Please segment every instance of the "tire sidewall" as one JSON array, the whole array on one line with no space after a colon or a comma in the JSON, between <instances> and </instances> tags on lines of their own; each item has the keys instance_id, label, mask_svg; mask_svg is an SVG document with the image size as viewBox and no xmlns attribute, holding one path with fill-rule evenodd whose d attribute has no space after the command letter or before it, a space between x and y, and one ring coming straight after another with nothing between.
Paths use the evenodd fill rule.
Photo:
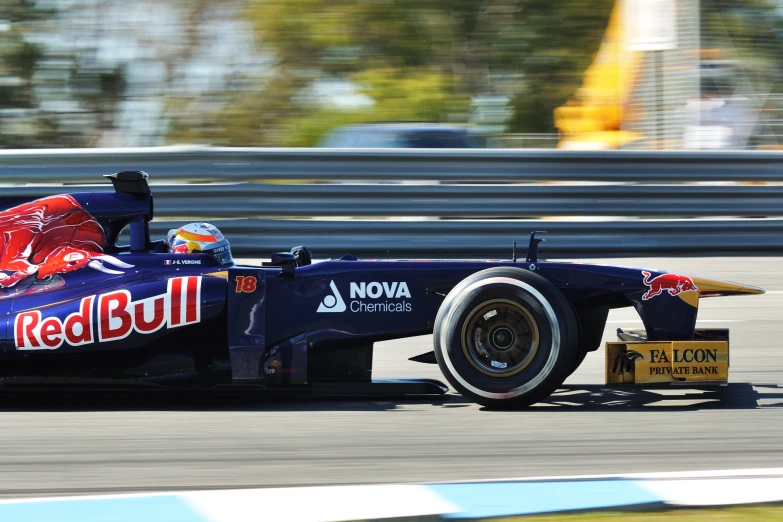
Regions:
<instances>
[{"instance_id":1,"label":"tire sidewall","mask_svg":"<svg viewBox=\"0 0 783 522\"><path fill-rule=\"evenodd\" d=\"M551 394L563 381L574 362L578 337L575 316L570 304L556 287L542 276L522 269L510 267L498 267L478 272L465 279L448 294L437 316L434 331L435 355L441 370L452 385L463 394L484 405L516 407L531 404ZM517 374L505 376L491 376L478 370L469 360L463 349L463 326L473 310L483 303L494 299L506 299L525 307L536 323L539 333L537 351L528 365Z\"/></svg>"}]
</instances>

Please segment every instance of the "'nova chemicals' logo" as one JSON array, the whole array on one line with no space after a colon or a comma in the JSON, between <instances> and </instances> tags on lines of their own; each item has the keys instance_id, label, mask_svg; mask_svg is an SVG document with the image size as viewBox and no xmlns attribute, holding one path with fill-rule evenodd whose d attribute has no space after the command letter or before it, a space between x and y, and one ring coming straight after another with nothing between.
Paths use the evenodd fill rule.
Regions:
<instances>
[{"instance_id":1,"label":"'nova chemicals' logo","mask_svg":"<svg viewBox=\"0 0 783 522\"><path fill-rule=\"evenodd\" d=\"M381 312L412 312L411 294L407 282L350 282L350 303L346 304L333 279L329 284L331 291L319 304L317 313L337 313L349 310L354 313Z\"/></svg>"},{"instance_id":2,"label":"'nova chemicals' logo","mask_svg":"<svg viewBox=\"0 0 783 522\"><path fill-rule=\"evenodd\" d=\"M320 304L317 310L317 313L333 312L344 312L346 309L346 305L333 280L330 283L330 287L332 291L332 294L326 296Z\"/></svg>"}]
</instances>

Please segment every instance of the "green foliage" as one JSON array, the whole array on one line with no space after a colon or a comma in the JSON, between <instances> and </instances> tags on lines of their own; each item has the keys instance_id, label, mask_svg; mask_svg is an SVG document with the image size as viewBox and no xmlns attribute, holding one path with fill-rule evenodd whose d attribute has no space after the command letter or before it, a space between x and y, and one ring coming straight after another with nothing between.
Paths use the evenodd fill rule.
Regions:
<instances>
[{"instance_id":1,"label":"green foliage","mask_svg":"<svg viewBox=\"0 0 783 522\"><path fill-rule=\"evenodd\" d=\"M373 98L376 102L372 107L349 111L332 109L313 110L295 119L289 119L285 124L285 137L282 144L289 146L314 146L321 136L331 129L342 125L378 121L404 120L409 121L445 121L454 116L466 113L469 102L468 97L457 92L451 78L434 71L416 70L417 75L411 76L398 69L373 69L352 75L351 80L364 87L361 92Z\"/></svg>"},{"instance_id":2,"label":"green foliage","mask_svg":"<svg viewBox=\"0 0 783 522\"><path fill-rule=\"evenodd\" d=\"M508 128L513 132L546 133L555 132L553 117L554 109L562 105L572 96L582 83L583 76L602 40L614 2L613 0L563 0L556 2L545 0L533 0L527 4L525 11L516 17L512 26L522 28L515 37L507 36L510 45L520 53L521 59L514 64L523 75L523 81L517 91L513 93L514 116Z\"/></svg>"},{"instance_id":3,"label":"green foliage","mask_svg":"<svg viewBox=\"0 0 783 522\"><path fill-rule=\"evenodd\" d=\"M127 85L126 74L124 68L120 66L112 68L91 66L75 66L71 72L70 83L74 90L76 96L84 105L85 111L95 115L97 130L107 130L113 128L117 107L124 95Z\"/></svg>"},{"instance_id":4,"label":"green foliage","mask_svg":"<svg viewBox=\"0 0 783 522\"><path fill-rule=\"evenodd\" d=\"M702 48L722 50L718 59L736 61L746 74L750 75L758 92L780 92L783 87L783 54L779 51L783 46L783 17L780 10L781 4L766 0L746 0L739 2L735 0L701 0Z\"/></svg>"},{"instance_id":5,"label":"green foliage","mask_svg":"<svg viewBox=\"0 0 783 522\"><path fill-rule=\"evenodd\" d=\"M23 41L16 46L12 52L7 55L7 61L10 70L26 82L30 82L38 64L43 56L42 48L38 45L33 43Z\"/></svg>"},{"instance_id":6,"label":"green foliage","mask_svg":"<svg viewBox=\"0 0 783 522\"><path fill-rule=\"evenodd\" d=\"M85 56L48 49L35 40L48 30L57 13L53 10L41 8L34 0L0 0L0 17L4 22L4 29L0 34L0 109L14 109L0 114L0 148L15 148L69 147L94 145L102 131L113 129L119 103L123 97L126 86L126 75L123 67L100 66L94 65L94 51ZM65 95L80 103L78 120L91 122L77 127L64 123L73 119L73 114L48 112L42 108L44 101L70 101ZM61 61L73 63L70 73L61 71ZM39 100L42 92L51 97ZM57 58L47 63L47 58Z\"/></svg>"},{"instance_id":7,"label":"green foliage","mask_svg":"<svg viewBox=\"0 0 783 522\"><path fill-rule=\"evenodd\" d=\"M477 95L496 94L511 97L515 113L510 124L512 130L530 132L553 132L552 111L572 95L600 42L614 0L458 0L447 2L439 0L251 0L246 15L253 25L258 41L277 57L271 80L261 81L252 106L238 99L205 117L210 126L177 123L172 129L171 138L180 142L197 135L203 140L228 144L309 145L331 127L365 121L388 120L467 121L469 100ZM376 103L368 109L342 110L324 108L307 95L307 89L320 79L351 81Z\"/></svg>"},{"instance_id":8,"label":"green foliage","mask_svg":"<svg viewBox=\"0 0 783 522\"><path fill-rule=\"evenodd\" d=\"M194 119L178 118L170 133L176 142L189 143L208 143L225 146L313 146L325 132L340 125L386 120L445 121L451 116L463 114L468 110L469 98L455 91L455 85L450 77L433 70L415 70L415 76L401 69L370 69L350 77L361 88L360 92L372 97L376 102L371 106L350 111L291 103L297 87L286 81L287 76L277 76L256 96L232 96L222 99L215 110L202 112ZM189 106L194 100L181 100L169 106L169 113L189 114L194 112Z\"/></svg>"},{"instance_id":9,"label":"green foliage","mask_svg":"<svg viewBox=\"0 0 783 522\"><path fill-rule=\"evenodd\" d=\"M480 97L506 97L513 112L505 127L509 132L554 133L553 111L575 94L603 36L615 0L227 0L219 7L241 18L251 27L260 51L274 58L266 70L250 69L245 75L235 73L220 87L208 92L189 88L187 75L204 51L204 35L209 33L211 3L204 0L175 0L172 23L180 24L180 39L154 41L150 55L164 69L163 80L133 83L136 100L162 100L166 108L167 136L151 135L151 141L165 137L170 142L200 142L221 145L312 145L331 128L352 123L401 120L468 122L471 100ZM104 63L107 54L88 48L51 49L40 42L57 41L40 37L57 26L59 10L92 9L91 4L75 2L46 2L52 9L44 10L36 0L0 0L0 110L0 147L84 146L98 144L115 129L129 79L121 62ZM701 0L703 46L727 50L722 58L738 61L757 94L783 91L783 27L779 0ZM342 109L331 105L316 87L335 82L353 85L373 102L362 108ZM62 112L49 113L42 107L53 107ZM136 63L127 68L140 74Z\"/></svg>"},{"instance_id":10,"label":"green foliage","mask_svg":"<svg viewBox=\"0 0 783 522\"><path fill-rule=\"evenodd\" d=\"M0 0L0 17L5 23L5 30L0 33L0 77L3 81L0 87L0 109L15 109L25 116L15 118L11 121L7 118L0 117L0 147L39 146L56 142L53 138L53 122L47 118L41 117L35 111L36 102L34 92L33 76L44 56L44 51L40 45L28 41L25 37L30 25L42 19L46 13L38 9L31 0Z\"/></svg>"}]
</instances>

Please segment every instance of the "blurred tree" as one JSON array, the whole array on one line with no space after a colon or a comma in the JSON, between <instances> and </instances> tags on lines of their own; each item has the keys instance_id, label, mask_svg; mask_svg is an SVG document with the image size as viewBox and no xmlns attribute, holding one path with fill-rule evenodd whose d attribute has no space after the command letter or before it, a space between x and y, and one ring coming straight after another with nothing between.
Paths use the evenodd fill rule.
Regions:
<instances>
[{"instance_id":1,"label":"blurred tree","mask_svg":"<svg viewBox=\"0 0 783 522\"><path fill-rule=\"evenodd\" d=\"M25 39L30 25L46 16L46 11L38 9L32 1L24 0L0 0L0 18L2 22L0 33L0 112L0 147L21 145L30 140L33 146L42 144L38 137L46 136L44 142L52 137L52 123L48 119L39 117L31 112L35 105L35 97L33 87L33 75L43 55L42 47ZM8 125L11 119L9 113L14 115L13 125Z\"/></svg>"},{"instance_id":2,"label":"blurred tree","mask_svg":"<svg viewBox=\"0 0 783 522\"><path fill-rule=\"evenodd\" d=\"M702 70L702 92L729 100L735 111L744 111L744 116L735 118L734 129L740 146L779 148L783 143L783 124L778 116L780 95L783 91L783 55L779 52L783 45L783 3L772 0L700 0L701 13L703 60L711 62L712 70Z\"/></svg>"},{"instance_id":3,"label":"blurred tree","mask_svg":"<svg viewBox=\"0 0 783 522\"><path fill-rule=\"evenodd\" d=\"M400 69L372 69L351 76L353 80L364 87L358 93L370 96L376 101L373 106L354 110L320 109L309 111L297 118L284 118L281 146L314 146L321 136L331 129L341 125L371 121L445 121L468 110L469 98L458 91L451 77L434 70L428 71L417 69L417 75L408 75Z\"/></svg>"},{"instance_id":4,"label":"blurred tree","mask_svg":"<svg viewBox=\"0 0 783 522\"><path fill-rule=\"evenodd\" d=\"M554 109L571 97L581 84L583 75L597 50L607 26L614 0L598 0L590 2L582 0L564 0L557 2L545 0L533 0L527 4L526 11L517 15L512 26L520 27L518 36L513 41L519 51L518 70L523 75L520 87L513 95L514 116L509 124L509 130L513 132L542 133L554 132Z\"/></svg>"},{"instance_id":5,"label":"blurred tree","mask_svg":"<svg viewBox=\"0 0 783 522\"><path fill-rule=\"evenodd\" d=\"M93 129L81 129L87 146L96 146L104 133L109 132L115 129L119 103L123 98L127 85L126 74L123 66L110 67L106 65L100 65L94 63L75 63L70 74L70 85L77 100L81 102L84 108L81 114L90 115L95 123Z\"/></svg>"},{"instance_id":6,"label":"blurred tree","mask_svg":"<svg viewBox=\"0 0 783 522\"><path fill-rule=\"evenodd\" d=\"M783 55L779 52L783 44L783 4L768 0L701 0L702 48L719 50L714 59L733 60L759 83L778 84L776 92L781 92L783 77Z\"/></svg>"},{"instance_id":7,"label":"blurred tree","mask_svg":"<svg viewBox=\"0 0 783 522\"><path fill-rule=\"evenodd\" d=\"M112 68L88 66L74 54L50 53L40 39L46 33L50 23L56 19L57 10L40 7L38 3L31 0L0 0L0 17L3 21L0 36L0 148L29 148L75 146L85 146L96 142L96 134L113 127L113 119L125 86L124 72L121 67ZM66 93L83 106L75 110L58 110L44 109L44 105L68 104ZM85 122L84 116L92 116L91 124L64 125L63 121L73 117L75 112ZM71 73L61 74L61 61L74 63Z\"/></svg>"},{"instance_id":8,"label":"blurred tree","mask_svg":"<svg viewBox=\"0 0 783 522\"><path fill-rule=\"evenodd\" d=\"M210 127L177 124L172 129L172 137L180 142L186 137L227 144L258 145L287 144L310 145L325 131L340 124L378 120L467 121L471 97L482 95L503 95L512 100L514 115L509 123L511 130L527 132L553 132L553 110L572 94L599 43L615 0L451 0L250 0L247 16L255 28L258 41L273 53L277 61L268 78L258 78L259 88L253 100L231 101L210 113ZM350 110L325 107L323 97L313 96L313 86L341 81L352 83L373 102L371 106Z\"/></svg>"},{"instance_id":9,"label":"blurred tree","mask_svg":"<svg viewBox=\"0 0 783 522\"><path fill-rule=\"evenodd\" d=\"M514 132L554 132L553 110L574 94L601 41L614 0L295 0L225 0L218 5L206 0L145 0L127 5L118 0L71 0L64 2L25 0L0 0L0 147L76 146L122 144L129 126L150 145L164 141L201 142L229 145L311 145L328 129L342 124L381 120L470 121L473 101L482 98L498 106L508 99L512 112L505 129ZM757 93L781 91L783 27L778 0L701 0L705 45L732 51L724 56L741 64ZM248 28L256 35L254 46Z\"/></svg>"},{"instance_id":10,"label":"blurred tree","mask_svg":"<svg viewBox=\"0 0 783 522\"><path fill-rule=\"evenodd\" d=\"M249 10L260 40L270 45L279 59L280 73L317 80L319 74L341 75L364 86L367 95L383 106L390 90L361 80L378 68L395 67L399 72L397 77L416 79L419 74L432 74L433 69L450 78L449 92L455 103L449 108L448 98L441 98L438 114L421 115L439 120L465 117L465 99L484 94L502 94L513 98L514 115L509 124L511 130L525 132L553 132L553 111L579 86L582 74L600 43L614 0L454 0L450 2L430 0L359 1L288 0L255 2ZM397 119L405 119L408 100L395 97L394 105L400 113ZM368 118L376 118L374 111L369 111Z\"/></svg>"}]
</instances>

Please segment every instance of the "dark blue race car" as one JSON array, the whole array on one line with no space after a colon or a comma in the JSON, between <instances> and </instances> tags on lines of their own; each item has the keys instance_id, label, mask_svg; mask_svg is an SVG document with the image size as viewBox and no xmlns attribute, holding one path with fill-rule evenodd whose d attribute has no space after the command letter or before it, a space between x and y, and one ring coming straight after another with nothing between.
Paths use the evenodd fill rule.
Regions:
<instances>
[{"instance_id":1,"label":"dark blue race car","mask_svg":"<svg viewBox=\"0 0 783 522\"><path fill-rule=\"evenodd\" d=\"M0 384L6 388L71 384L110 386L221 388L229 385L268 391L405 394L442 394L447 388L437 381L372 381L373 346L375 342L433 333L433 351L414 358L418 362L437 363L448 381L464 395L486 406L509 408L526 406L548 397L579 365L587 353L599 349L609 309L633 306L646 327L640 331L620 331L620 340L606 345L606 380L614 385L690 382L721 384L728 379L728 330L695 330L699 297L763 293L755 287L634 268L538 261L536 235L531 235L526 261L358 260L348 254L339 259L312 263L310 252L302 246L273 256L260 267L234 265L228 241L210 224L196 223L172 231L166 239L152 240L148 226L153 217L153 199L144 172L128 171L109 176L115 192L79 193L50 196L0 211L0 318ZM130 245L118 245L123 229L129 232Z\"/></svg>"}]
</instances>

